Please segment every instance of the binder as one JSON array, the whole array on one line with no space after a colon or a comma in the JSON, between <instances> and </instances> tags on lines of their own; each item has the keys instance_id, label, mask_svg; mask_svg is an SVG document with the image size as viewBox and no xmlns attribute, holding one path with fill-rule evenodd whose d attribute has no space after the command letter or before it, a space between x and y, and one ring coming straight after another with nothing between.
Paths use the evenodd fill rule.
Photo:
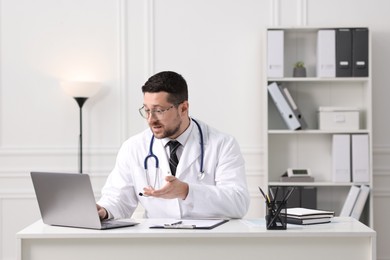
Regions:
<instances>
[{"instance_id":1,"label":"binder","mask_svg":"<svg viewBox=\"0 0 390 260\"><path fill-rule=\"evenodd\" d=\"M335 30L319 30L317 34L317 77L336 77L336 34Z\"/></svg>"},{"instance_id":2,"label":"binder","mask_svg":"<svg viewBox=\"0 0 390 260\"><path fill-rule=\"evenodd\" d=\"M369 182L369 139L367 134L353 134L352 137L352 178L353 182L359 182L363 183L365 182Z\"/></svg>"},{"instance_id":3,"label":"binder","mask_svg":"<svg viewBox=\"0 0 390 260\"><path fill-rule=\"evenodd\" d=\"M352 31L352 57L353 61L352 72L352 76L357 77L367 77L368 75L368 47L369 43L368 28L357 28Z\"/></svg>"},{"instance_id":4,"label":"binder","mask_svg":"<svg viewBox=\"0 0 390 260\"><path fill-rule=\"evenodd\" d=\"M363 185L360 187L360 191L354 207L352 211L351 216L352 217L358 220L359 220L363 210L369 194L370 190L370 189L367 185Z\"/></svg>"},{"instance_id":5,"label":"binder","mask_svg":"<svg viewBox=\"0 0 390 260\"><path fill-rule=\"evenodd\" d=\"M336 34L336 77L351 77L352 75L352 36L351 29L346 28L344 29L337 29Z\"/></svg>"},{"instance_id":6,"label":"binder","mask_svg":"<svg viewBox=\"0 0 390 260\"><path fill-rule=\"evenodd\" d=\"M288 208L286 214L287 219L287 223L294 224L305 225L314 224L318 224L327 223L331 222L334 216L334 212L332 211L327 211L323 210L313 209L302 207L298 207L294 208Z\"/></svg>"},{"instance_id":7,"label":"binder","mask_svg":"<svg viewBox=\"0 0 390 260\"><path fill-rule=\"evenodd\" d=\"M352 211L357 200L358 196L360 192L360 187L354 185L353 187L352 185L345 201L342 209L340 215L341 216L347 217L351 215Z\"/></svg>"},{"instance_id":8,"label":"binder","mask_svg":"<svg viewBox=\"0 0 390 260\"><path fill-rule=\"evenodd\" d=\"M334 213L333 211L314 209L310 209L302 207L299 207L295 208L291 208L287 209L287 216L291 217L304 218L312 218L316 217L320 218L327 217L334 217Z\"/></svg>"},{"instance_id":9,"label":"binder","mask_svg":"<svg viewBox=\"0 0 390 260\"><path fill-rule=\"evenodd\" d=\"M287 222L288 224L305 225L320 224L329 223L331 222L333 218L331 217L318 218L306 219L301 219L297 218L287 217Z\"/></svg>"},{"instance_id":10,"label":"binder","mask_svg":"<svg viewBox=\"0 0 390 260\"><path fill-rule=\"evenodd\" d=\"M333 182L351 182L351 139L349 134L334 134L332 138L332 166Z\"/></svg>"},{"instance_id":11,"label":"binder","mask_svg":"<svg viewBox=\"0 0 390 260\"><path fill-rule=\"evenodd\" d=\"M284 75L284 30L268 30L267 33L267 73L268 77L282 78Z\"/></svg>"},{"instance_id":12,"label":"binder","mask_svg":"<svg viewBox=\"0 0 390 260\"><path fill-rule=\"evenodd\" d=\"M311 209L317 209L317 188L315 187L301 187L301 205L300 207Z\"/></svg>"},{"instance_id":13,"label":"binder","mask_svg":"<svg viewBox=\"0 0 390 260\"><path fill-rule=\"evenodd\" d=\"M303 129L307 127L307 125L302 115L291 96L287 88L283 88L274 82L268 86L268 90L279 112L287 126L290 130L294 130Z\"/></svg>"}]
</instances>

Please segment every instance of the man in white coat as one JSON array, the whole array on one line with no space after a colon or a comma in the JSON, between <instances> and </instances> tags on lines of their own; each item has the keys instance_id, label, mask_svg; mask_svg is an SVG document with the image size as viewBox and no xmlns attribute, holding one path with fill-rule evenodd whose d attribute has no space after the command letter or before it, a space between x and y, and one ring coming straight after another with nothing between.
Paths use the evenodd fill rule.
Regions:
<instances>
[{"instance_id":1,"label":"man in white coat","mask_svg":"<svg viewBox=\"0 0 390 260\"><path fill-rule=\"evenodd\" d=\"M246 182L245 164L238 144L234 138L212 128L204 123L189 117L189 107L187 83L181 75L170 71L163 71L149 78L142 88L144 100L140 113L148 122L150 128L126 140L118 152L116 163L102 190L102 197L97 203L98 212L101 219L114 218L127 218L131 217L139 203L144 207L146 218L211 218L215 217L232 218L242 218L247 212L250 200ZM179 142L176 148L169 148L168 141L175 140ZM174 160L175 155L179 162Z\"/></svg>"}]
</instances>

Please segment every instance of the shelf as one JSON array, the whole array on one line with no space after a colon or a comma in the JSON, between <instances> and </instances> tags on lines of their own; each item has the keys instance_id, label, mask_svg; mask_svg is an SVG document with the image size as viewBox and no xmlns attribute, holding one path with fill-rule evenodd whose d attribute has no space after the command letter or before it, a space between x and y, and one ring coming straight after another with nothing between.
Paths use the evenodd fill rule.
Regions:
<instances>
[{"instance_id":1,"label":"shelf","mask_svg":"<svg viewBox=\"0 0 390 260\"><path fill-rule=\"evenodd\" d=\"M286 77L282 78L268 78L267 80L270 82L319 82L365 82L369 81L369 78L365 77L343 77L329 78L309 77Z\"/></svg>"},{"instance_id":2,"label":"shelf","mask_svg":"<svg viewBox=\"0 0 390 260\"><path fill-rule=\"evenodd\" d=\"M297 32L310 33L314 33L318 32L318 30L330 29L341 28L352 28L350 29L357 28L367 28L367 26L354 26L346 25L344 26L339 26L335 27L329 26L322 26L318 27L310 26L290 26L284 27L282 26L268 27L267 30L283 30L287 32Z\"/></svg>"},{"instance_id":3,"label":"shelf","mask_svg":"<svg viewBox=\"0 0 390 260\"><path fill-rule=\"evenodd\" d=\"M316 129L310 130L286 130L280 129L282 130L268 130L268 134L277 135L303 135L312 134L316 135L321 134L325 135L340 134L367 134L370 132L369 131L364 129L362 130L336 130L332 131L326 130L314 130Z\"/></svg>"},{"instance_id":4,"label":"shelf","mask_svg":"<svg viewBox=\"0 0 390 260\"><path fill-rule=\"evenodd\" d=\"M294 205L315 207L332 210L338 212L343 206L350 190L354 186L367 185L372 189L372 92L372 75L371 71L363 77L318 77L317 66L322 60L317 57L319 31L328 27L308 27L279 27L271 28L267 30L283 30L282 37L279 32L267 34L266 51L268 58L274 57L271 63L267 59L267 63L263 90L265 109L262 118L266 117L266 140L265 145L266 155L265 178L268 186L281 186L282 190L286 191L286 187L294 186L300 191L294 195L291 204ZM369 179L364 179L365 183L357 183L358 177L352 182L333 182L335 169L334 135L350 135L351 140L354 135L368 135L368 169ZM319 113L319 107L353 107L359 111L359 122L349 129L342 128L335 130L320 130ZM297 107L309 127L302 130L290 130L283 117L288 111L283 108L287 104L275 103L269 92L268 86L273 82L287 89L293 101L289 106ZM280 175L289 168L310 169L314 174L315 182L290 182L280 182ZM362 214L361 221L368 225L373 226L373 197L369 196L366 206ZM293 77L293 69L296 61L304 61L307 73L305 77ZM345 165L353 165L352 154L350 150L348 161L344 161ZM368 56L371 57L371 50L368 50ZM278 112L281 106L284 113ZM370 58L367 64L373 64ZM274 48L268 48L270 43ZM343 164L341 170L346 170ZM327 29L336 29L345 27L332 28Z\"/></svg>"},{"instance_id":5,"label":"shelf","mask_svg":"<svg viewBox=\"0 0 390 260\"><path fill-rule=\"evenodd\" d=\"M355 185L362 185L362 183L350 183L352 182L345 183L325 182L280 182L277 181L273 182L269 182L268 185L271 186L302 186L321 187L336 187L334 186L341 187L349 187ZM368 183L364 183L365 185L369 185Z\"/></svg>"}]
</instances>

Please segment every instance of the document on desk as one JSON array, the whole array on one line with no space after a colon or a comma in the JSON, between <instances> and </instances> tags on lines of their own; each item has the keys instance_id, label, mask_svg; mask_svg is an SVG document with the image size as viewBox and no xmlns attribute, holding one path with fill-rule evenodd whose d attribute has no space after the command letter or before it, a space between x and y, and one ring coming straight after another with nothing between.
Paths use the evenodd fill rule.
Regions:
<instances>
[{"instance_id":1,"label":"document on desk","mask_svg":"<svg viewBox=\"0 0 390 260\"><path fill-rule=\"evenodd\" d=\"M159 229L212 229L229 221L228 219L188 219L172 220L166 219L168 220L162 220L158 223L153 224L150 228Z\"/></svg>"}]
</instances>

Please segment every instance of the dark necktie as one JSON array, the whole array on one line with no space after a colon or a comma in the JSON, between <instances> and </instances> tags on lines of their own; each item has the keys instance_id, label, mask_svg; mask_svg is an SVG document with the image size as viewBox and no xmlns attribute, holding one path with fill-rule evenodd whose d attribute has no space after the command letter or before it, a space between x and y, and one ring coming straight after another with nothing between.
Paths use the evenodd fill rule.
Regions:
<instances>
[{"instance_id":1,"label":"dark necktie","mask_svg":"<svg viewBox=\"0 0 390 260\"><path fill-rule=\"evenodd\" d=\"M174 140L168 142L168 146L170 147L170 153L169 164L171 171L172 175L176 176L175 175L176 173L176 169L179 161L177 156L176 151L180 145L180 144L178 141Z\"/></svg>"}]
</instances>

